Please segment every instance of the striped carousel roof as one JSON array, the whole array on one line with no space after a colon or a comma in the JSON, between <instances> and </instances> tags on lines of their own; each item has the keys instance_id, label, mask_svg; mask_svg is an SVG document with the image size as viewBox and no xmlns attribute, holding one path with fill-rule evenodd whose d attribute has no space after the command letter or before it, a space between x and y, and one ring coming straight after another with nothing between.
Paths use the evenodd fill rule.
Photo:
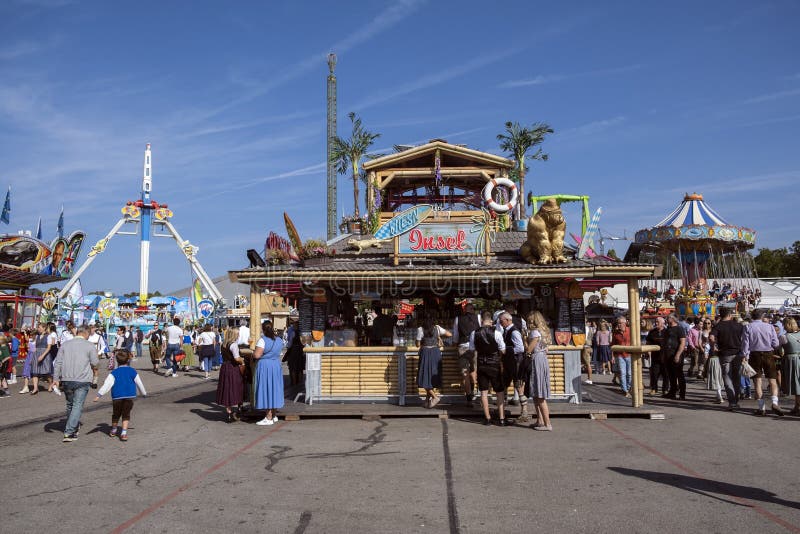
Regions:
<instances>
[{"instance_id":1,"label":"striped carousel roof","mask_svg":"<svg viewBox=\"0 0 800 534\"><path fill-rule=\"evenodd\" d=\"M657 227L667 226L678 227L693 225L722 226L729 226L729 223L724 220L719 214L704 202L702 194L686 194L680 205L661 221L654 226Z\"/></svg>"}]
</instances>

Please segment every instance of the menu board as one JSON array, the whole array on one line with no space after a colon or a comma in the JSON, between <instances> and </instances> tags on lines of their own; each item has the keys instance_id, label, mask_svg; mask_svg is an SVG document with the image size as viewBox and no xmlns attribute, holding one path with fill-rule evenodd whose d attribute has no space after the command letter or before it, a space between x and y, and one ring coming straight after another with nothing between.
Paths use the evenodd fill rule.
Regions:
<instances>
[{"instance_id":1,"label":"menu board","mask_svg":"<svg viewBox=\"0 0 800 534\"><path fill-rule=\"evenodd\" d=\"M313 302L313 317L311 322L312 326L311 330L316 331L324 331L326 326L326 304L321 302Z\"/></svg>"},{"instance_id":2,"label":"menu board","mask_svg":"<svg viewBox=\"0 0 800 534\"><path fill-rule=\"evenodd\" d=\"M570 299L566 298L557 298L557 312L556 331L569 331L571 326L570 317Z\"/></svg>"},{"instance_id":3,"label":"menu board","mask_svg":"<svg viewBox=\"0 0 800 534\"><path fill-rule=\"evenodd\" d=\"M585 310L583 302L583 298L571 298L570 300L571 330L573 334L585 334Z\"/></svg>"},{"instance_id":4,"label":"menu board","mask_svg":"<svg viewBox=\"0 0 800 534\"><path fill-rule=\"evenodd\" d=\"M299 315L300 332L304 334L310 334L313 326L313 318L314 304L311 297L303 297L299 299L297 308Z\"/></svg>"}]
</instances>

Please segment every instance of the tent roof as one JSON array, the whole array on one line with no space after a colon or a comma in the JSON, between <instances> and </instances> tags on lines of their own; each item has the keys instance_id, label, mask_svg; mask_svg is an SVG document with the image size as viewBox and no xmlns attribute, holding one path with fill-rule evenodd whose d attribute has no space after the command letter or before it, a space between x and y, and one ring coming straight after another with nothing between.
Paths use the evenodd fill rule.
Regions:
<instances>
[{"instance_id":1,"label":"tent roof","mask_svg":"<svg viewBox=\"0 0 800 534\"><path fill-rule=\"evenodd\" d=\"M705 203L702 195L696 194L691 195L687 194L679 205L665 218L655 225L656 227L665 226L679 227L693 225L707 225L711 226L716 225L729 226L729 223L724 220L718 213Z\"/></svg>"}]
</instances>

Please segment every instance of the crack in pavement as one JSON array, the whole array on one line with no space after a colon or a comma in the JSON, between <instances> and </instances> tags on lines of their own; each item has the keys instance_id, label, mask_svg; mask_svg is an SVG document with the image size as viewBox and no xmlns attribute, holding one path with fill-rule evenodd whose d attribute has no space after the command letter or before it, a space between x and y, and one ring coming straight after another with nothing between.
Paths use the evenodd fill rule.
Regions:
<instances>
[{"instance_id":1,"label":"crack in pavement","mask_svg":"<svg viewBox=\"0 0 800 534\"><path fill-rule=\"evenodd\" d=\"M398 451L393 451L365 453L370 449L381 443L386 443L384 429L389 424L384 421L380 420L369 436L352 440L357 443L363 443L363 445L354 450L342 452L318 453L311 453L292 455L285 454L293 449L291 447L275 445L272 446L273 452L267 456L268 463L264 468L269 472L274 473L275 466L282 460L299 458L316 459L343 458L361 456L372 456L392 454L396 454Z\"/></svg>"},{"instance_id":2,"label":"crack in pavement","mask_svg":"<svg viewBox=\"0 0 800 534\"><path fill-rule=\"evenodd\" d=\"M46 491L41 492L24 496L23 498L37 497L42 495L59 493L70 490L79 488L86 487L93 485L94 484L83 484L75 486L70 486L62 489Z\"/></svg>"}]
</instances>

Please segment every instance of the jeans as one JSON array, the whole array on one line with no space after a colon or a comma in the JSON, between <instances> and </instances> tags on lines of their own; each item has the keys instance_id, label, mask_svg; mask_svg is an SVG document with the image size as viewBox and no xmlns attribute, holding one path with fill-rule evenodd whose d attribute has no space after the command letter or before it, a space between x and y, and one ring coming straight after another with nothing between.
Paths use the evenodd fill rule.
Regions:
<instances>
[{"instance_id":1,"label":"jeans","mask_svg":"<svg viewBox=\"0 0 800 534\"><path fill-rule=\"evenodd\" d=\"M668 395L672 397L679 395L682 400L685 396L686 388L686 384L683 367L683 360L682 356L676 364L674 356L668 358L670 382L670 388Z\"/></svg>"},{"instance_id":2,"label":"jeans","mask_svg":"<svg viewBox=\"0 0 800 534\"><path fill-rule=\"evenodd\" d=\"M740 368L743 357L736 355L730 356L720 356L720 360L725 390L727 399L730 406L737 404L740 397L741 386L740 375Z\"/></svg>"},{"instance_id":3,"label":"jeans","mask_svg":"<svg viewBox=\"0 0 800 534\"><path fill-rule=\"evenodd\" d=\"M631 382L631 358L618 356L616 359L620 377L621 387L623 391L627 393L629 391Z\"/></svg>"},{"instance_id":4,"label":"jeans","mask_svg":"<svg viewBox=\"0 0 800 534\"><path fill-rule=\"evenodd\" d=\"M165 352L165 363L168 368L172 368L173 372L178 373L178 363L173 356L178 353L181 348L181 344L167 344Z\"/></svg>"},{"instance_id":5,"label":"jeans","mask_svg":"<svg viewBox=\"0 0 800 534\"><path fill-rule=\"evenodd\" d=\"M209 373L212 369L212 361L215 357L204 357L202 358L203 366L203 370L207 373Z\"/></svg>"},{"instance_id":6,"label":"jeans","mask_svg":"<svg viewBox=\"0 0 800 534\"><path fill-rule=\"evenodd\" d=\"M135 354L137 358L141 358L142 356L142 343L137 342L136 344L135 342Z\"/></svg>"},{"instance_id":7,"label":"jeans","mask_svg":"<svg viewBox=\"0 0 800 534\"><path fill-rule=\"evenodd\" d=\"M67 421L64 432L67 436L77 431L82 413L83 406L91 384L88 382L65 381L61 383L61 388L65 397Z\"/></svg>"},{"instance_id":8,"label":"jeans","mask_svg":"<svg viewBox=\"0 0 800 534\"><path fill-rule=\"evenodd\" d=\"M666 370L659 353L652 353L651 358L651 365L649 370L650 380L650 391L658 391L658 383L660 378L662 382L662 393L666 393L669 380Z\"/></svg>"}]
</instances>

